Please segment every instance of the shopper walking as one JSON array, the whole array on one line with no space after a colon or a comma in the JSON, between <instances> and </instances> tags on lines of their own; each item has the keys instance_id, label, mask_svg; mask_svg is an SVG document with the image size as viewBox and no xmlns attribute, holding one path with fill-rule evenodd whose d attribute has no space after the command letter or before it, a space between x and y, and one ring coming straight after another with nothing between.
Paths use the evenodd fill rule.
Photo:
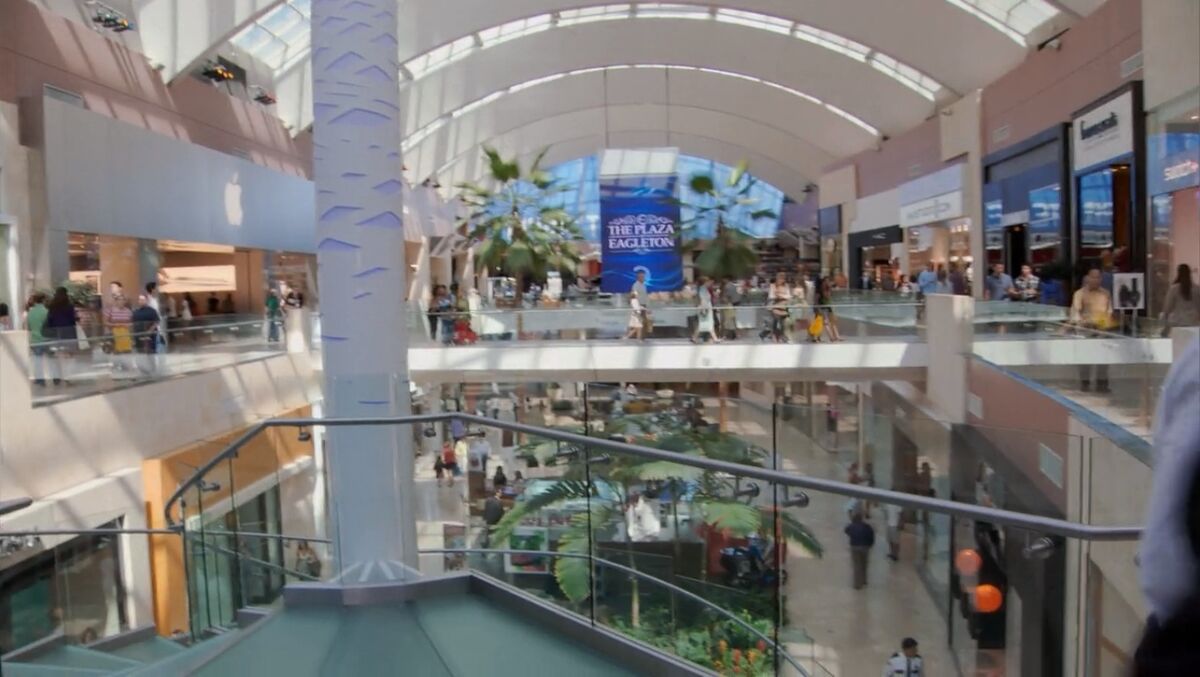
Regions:
<instances>
[{"instance_id":1,"label":"shopper walking","mask_svg":"<svg viewBox=\"0 0 1200 677\"><path fill-rule=\"evenodd\" d=\"M32 365L35 385L41 386L45 385L44 365L47 348L44 344L47 339L43 332L48 315L48 310L45 305L46 297L42 292L35 292L30 298L27 304L24 326L29 333L29 338L32 356Z\"/></svg>"},{"instance_id":2,"label":"shopper walking","mask_svg":"<svg viewBox=\"0 0 1200 677\"><path fill-rule=\"evenodd\" d=\"M902 528L902 520L903 510L897 505L888 503L883 505L883 509L886 521L889 550L888 558L894 562L899 561L900 541L900 536Z\"/></svg>"},{"instance_id":3,"label":"shopper walking","mask_svg":"<svg viewBox=\"0 0 1200 677\"><path fill-rule=\"evenodd\" d=\"M1036 303L1040 301L1041 291L1041 281L1039 277L1033 273L1031 266L1026 264L1021 266L1021 274L1013 281L1013 285L1015 292L1015 300L1023 302Z\"/></svg>"},{"instance_id":4,"label":"shopper walking","mask_svg":"<svg viewBox=\"0 0 1200 677\"><path fill-rule=\"evenodd\" d=\"M705 342L712 341L720 342L716 335L714 314L712 280L708 278L703 278L697 290L698 306L698 313L696 327L692 337L692 343L699 342L701 334L706 334Z\"/></svg>"},{"instance_id":5,"label":"shopper walking","mask_svg":"<svg viewBox=\"0 0 1200 677\"><path fill-rule=\"evenodd\" d=\"M133 311L127 298L122 295L113 299L109 306L104 311L104 322L107 333L111 336L113 360L113 367L115 371L128 371L133 369L131 354L133 350L133 342L132 329Z\"/></svg>"},{"instance_id":6,"label":"shopper walking","mask_svg":"<svg viewBox=\"0 0 1200 677\"><path fill-rule=\"evenodd\" d=\"M443 442L442 455L442 461L445 472L448 478L447 486L453 486L455 475L459 472L459 467L454 447L449 441Z\"/></svg>"},{"instance_id":7,"label":"shopper walking","mask_svg":"<svg viewBox=\"0 0 1200 677\"><path fill-rule=\"evenodd\" d=\"M157 365L155 360L157 348L161 340L159 333L162 321L160 315L152 306L150 298L144 293L138 296L138 308L134 311L132 316L133 328L139 355L137 360L139 371L146 375L152 374L156 371Z\"/></svg>"},{"instance_id":8,"label":"shopper walking","mask_svg":"<svg viewBox=\"0 0 1200 677\"><path fill-rule=\"evenodd\" d=\"M1111 295L1102 285L1102 275L1100 269L1092 268L1084 278L1083 287L1074 293L1070 313L1070 321L1086 333L1090 330L1106 330L1111 327L1113 310ZM1081 390L1087 392L1092 390L1092 373L1094 368L1096 392L1109 393L1108 365L1104 364L1095 365L1085 364L1079 366Z\"/></svg>"},{"instance_id":9,"label":"shopper walking","mask_svg":"<svg viewBox=\"0 0 1200 677\"><path fill-rule=\"evenodd\" d=\"M1193 281L1190 266L1185 263L1178 264L1176 277L1167 293L1162 317L1165 325L1165 333L1175 327L1200 325L1200 294Z\"/></svg>"},{"instance_id":10,"label":"shopper walking","mask_svg":"<svg viewBox=\"0 0 1200 677\"><path fill-rule=\"evenodd\" d=\"M1016 294L1012 277L1004 271L1004 264L997 263L993 265L992 270L985 280L985 300L1000 301L1004 301L1011 300Z\"/></svg>"},{"instance_id":11,"label":"shopper walking","mask_svg":"<svg viewBox=\"0 0 1200 677\"><path fill-rule=\"evenodd\" d=\"M924 674L923 669L923 660L918 651L918 642L910 636L902 640L901 651L892 654L885 664L882 673L882 677L920 677Z\"/></svg>"},{"instance_id":12,"label":"shopper walking","mask_svg":"<svg viewBox=\"0 0 1200 677\"><path fill-rule=\"evenodd\" d=\"M265 303L265 313L268 326L268 335L267 339L269 343L277 343L280 339L280 325L282 321L282 306L280 298L277 291L273 288L269 290Z\"/></svg>"},{"instance_id":13,"label":"shopper walking","mask_svg":"<svg viewBox=\"0 0 1200 677\"><path fill-rule=\"evenodd\" d=\"M785 273L781 271L777 275L775 281L770 284L768 288L770 331L769 329L770 338L776 343L787 343L786 331L792 296L791 289L787 282Z\"/></svg>"},{"instance_id":14,"label":"shopper walking","mask_svg":"<svg viewBox=\"0 0 1200 677\"><path fill-rule=\"evenodd\" d=\"M630 313L627 324L627 334L622 338L629 339L635 338L641 341L645 341L644 329L646 312L641 303L639 292L630 290Z\"/></svg>"},{"instance_id":15,"label":"shopper walking","mask_svg":"<svg viewBox=\"0 0 1200 677\"><path fill-rule=\"evenodd\" d=\"M52 369L55 373L53 380L54 384L58 385L69 381L70 371L67 362L78 346L77 314L65 287L60 286L55 290L54 295L47 307L47 315L43 332L53 343L51 349L53 354Z\"/></svg>"},{"instance_id":16,"label":"shopper walking","mask_svg":"<svg viewBox=\"0 0 1200 677\"><path fill-rule=\"evenodd\" d=\"M816 308L816 312L821 314L823 318L823 328L831 342L839 342L843 340L838 329L832 303L834 284L833 278L827 277L821 281Z\"/></svg>"},{"instance_id":17,"label":"shopper walking","mask_svg":"<svg viewBox=\"0 0 1200 677\"><path fill-rule=\"evenodd\" d=\"M875 540L875 535L873 527L865 521L861 512L856 512L852 515L850 524L845 527L844 532L848 537L851 554L853 578L853 587L857 590L867 586L869 554Z\"/></svg>"}]
</instances>

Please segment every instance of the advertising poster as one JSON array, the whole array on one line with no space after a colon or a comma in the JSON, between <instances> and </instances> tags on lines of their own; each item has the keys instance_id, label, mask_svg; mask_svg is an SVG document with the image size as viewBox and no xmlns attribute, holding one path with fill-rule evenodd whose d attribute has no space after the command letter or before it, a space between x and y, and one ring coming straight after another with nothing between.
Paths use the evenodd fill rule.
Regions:
<instances>
[{"instance_id":1,"label":"advertising poster","mask_svg":"<svg viewBox=\"0 0 1200 677\"><path fill-rule=\"evenodd\" d=\"M547 527L525 526L517 526L509 537L508 550L533 550L544 551L549 549L549 539ZM506 554L504 568L506 573L546 574L550 572L550 557L538 555Z\"/></svg>"},{"instance_id":2,"label":"advertising poster","mask_svg":"<svg viewBox=\"0 0 1200 677\"><path fill-rule=\"evenodd\" d=\"M1144 273L1114 273L1113 278L1114 295L1113 302L1113 308L1119 310L1140 310L1145 308L1144 279Z\"/></svg>"},{"instance_id":3,"label":"advertising poster","mask_svg":"<svg viewBox=\"0 0 1200 677\"><path fill-rule=\"evenodd\" d=\"M675 200L676 175L639 176L602 177L600 185L600 228L602 259L601 291L607 293L629 293L639 271L645 271L645 282L649 292L674 291L683 286L683 272L679 241L680 206Z\"/></svg>"}]
</instances>

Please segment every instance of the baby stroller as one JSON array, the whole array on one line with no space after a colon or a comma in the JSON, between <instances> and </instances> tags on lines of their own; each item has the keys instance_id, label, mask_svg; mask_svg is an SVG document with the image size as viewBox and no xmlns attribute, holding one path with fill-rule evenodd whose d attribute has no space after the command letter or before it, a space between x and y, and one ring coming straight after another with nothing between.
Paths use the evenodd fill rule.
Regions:
<instances>
[{"instance_id":1,"label":"baby stroller","mask_svg":"<svg viewBox=\"0 0 1200 677\"><path fill-rule=\"evenodd\" d=\"M474 345L478 340L478 336L471 328L469 319L465 318L459 318L454 322L453 343L456 345Z\"/></svg>"}]
</instances>

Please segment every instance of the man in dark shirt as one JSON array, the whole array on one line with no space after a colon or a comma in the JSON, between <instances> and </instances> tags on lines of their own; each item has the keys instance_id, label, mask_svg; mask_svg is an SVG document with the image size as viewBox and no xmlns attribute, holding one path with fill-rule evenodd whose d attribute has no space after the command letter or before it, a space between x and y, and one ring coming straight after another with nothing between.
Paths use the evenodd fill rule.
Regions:
<instances>
[{"instance_id":1,"label":"man in dark shirt","mask_svg":"<svg viewBox=\"0 0 1200 677\"><path fill-rule=\"evenodd\" d=\"M853 568L853 586L856 590L867 586L867 569L870 550L874 543L875 535L873 527L864 520L861 512L855 512L851 518L851 523L843 530L849 539Z\"/></svg>"},{"instance_id":2,"label":"man in dark shirt","mask_svg":"<svg viewBox=\"0 0 1200 677\"><path fill-rule=\"evenodd\" d=\"M138 360L138 369L144 373L152 373L154 369L154 362L153 357L143 357L154 355L156 351L160 318L158 312L150 305L149 298L146 294L140 294L138 298L138 307L132 314L132 325L138 351L141 355Z\"/></svg>"}]
</instances>

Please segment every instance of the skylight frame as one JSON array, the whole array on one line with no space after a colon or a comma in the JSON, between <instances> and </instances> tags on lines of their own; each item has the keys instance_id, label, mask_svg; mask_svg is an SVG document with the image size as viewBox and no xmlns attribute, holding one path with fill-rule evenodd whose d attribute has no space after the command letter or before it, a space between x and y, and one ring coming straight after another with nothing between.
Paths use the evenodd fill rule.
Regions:
<instances>
[{"instance_id":1,"label":"skylight frame","mask_svg":"<svg viewBox=\"0 0 1200 677\"><path fill-rule=\"evenodd\" d=\"M851 113L811 95L778 83L747 74L713 68L671 64L648 63L644 64L625 64L577 69L553 74L518 83L489 93L438 117L402 139L401 152L407 152L424 141L452 120L462 117L508 95L568 77L586 74L634 69L655 69L699 72L737 79L773 88L789 94L832 113L856 126L876 138L882 134L878 129Z\"/></svg>"}]
</instances>

